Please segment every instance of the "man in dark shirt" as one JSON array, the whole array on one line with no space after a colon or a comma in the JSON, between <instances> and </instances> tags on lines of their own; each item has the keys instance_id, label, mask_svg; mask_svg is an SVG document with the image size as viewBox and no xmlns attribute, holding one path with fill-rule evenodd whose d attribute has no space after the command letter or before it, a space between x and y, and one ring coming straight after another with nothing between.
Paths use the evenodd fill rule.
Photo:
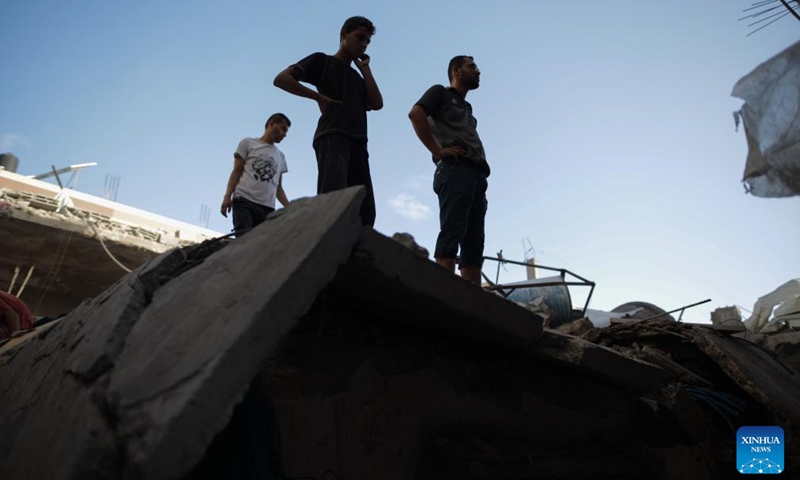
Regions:
<instances>
[{"instance_id":1,"label":"man in dark shirt","mask_svg":"<svg viewBox=\"0 0 800 480\"><path fill-rule=\"evenodd\" d=\"M370 20L357 16L346 20L340 32L340 47L333 56L318 52L310 55L284 70L275 77L274 85L290 93L317 101L321 114L313 141L318 164L318 178L317 193L324 193L356 185L366 186L367 194L361 209L362 224L373 226L376 214L374 197L368 159L366 110L380 110L383 106L382 96L370 69L370 58L365 52L376 29ZM316 86L316 91L299 83L304 82ZM357 71L350 64L355 64Z\"/></svg>"},{"instance_id":2,"label":"man in dark shirt","mask_svg":"<svg viewBox=\"0 0 800 480\"><path fill-rule=\"evenodd\" d=\"M440 229L434 254L437 263L454 272L456 257L460 246L461 252L459 266L462 277L480 286L485 234L484 223L487 206L486 193L487 181L490 171L482 143L477 132L477 122L472 113L472 107L465 99L467 91L479 88L480 72L472 57L461 55L453 58L448 65L449 88L438 84L429 88L409 112L409 118L419 139L431 153L436 167L433 184L434 192L438 195L440 211Z\"/></svg>"}]
</instances>

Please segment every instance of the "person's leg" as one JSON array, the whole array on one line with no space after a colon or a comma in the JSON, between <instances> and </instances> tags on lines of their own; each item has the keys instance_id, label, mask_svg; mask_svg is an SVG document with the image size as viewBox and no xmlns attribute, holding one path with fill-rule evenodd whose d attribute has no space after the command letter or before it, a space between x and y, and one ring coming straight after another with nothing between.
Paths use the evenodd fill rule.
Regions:
<instances>
[{"instance_id":1,"label":"person's leg","mask_svg":"<svg viewBox=\"0 0 800 480\"><path fill-rule=\"evenodd\" d=\"M461 246L461 257L459 265L461 276L477 285L481 285L481 275L485 238L485 216L488 205L486 194L487 183L486 179L482 174L475 172L475 184L472 202L470 207L467 226Z\"/></svg>"},{"instance_id":2,"label":"person's leg","mask_svg":"<svg viewBox=\"0 0 800 480\"><path fill-rule=\"evenodd\" d=\"M455 271L455 262L456 262L455 258L447 257L435 257L436 263L441 266L448 270L449 272L454 273Z\"/></svg>"},{"instance_id":3,"label":"person's leg","mask_svg":"<svg viewBox=\"0 0 800 480\"><path fill-rule=\"evenodd\" d=\"M460 266L459 270L462 278L463 278L475 284L480 286L482 283L481 278L481 274L482 268L473 266Z\"/></svg>"},{"instance_id":4,"label":"person's leg","mask_svg":"<svg viewBox=\"0 0 800 480\"><path fill-rule=\"evenodd\" d=\"M318 167L318 174L317 193L320 194L342 189L348 187L348 174L350 162L350 140L341 135L325 135L314 142L314 149L316 154Z\"/></svg>"},{"instance_id":5,"label":"person's leg","mask_svg":"<svg viewBox=\"0 0 800 480\"><path fill-rule=\"evenodd\" d=\"M466 231L470 206L472 202L472 190L469 179L465 177L464 170L468 167L450 159L441 161L437 166L434 181L434 192L438 195L439 203L440 232L437 239L434 256L438 264L443 266L453 272L459 245L462 241Z\"/></svg>"},{"instance_id":6,"label":"person's leg","mask_svg":"<svg viewBox=\"0 0 800 480\"><path fill-rule=\"evenodd\" d=\"M233 198L232 207L233 226L236 238L239 238L253 228L254 224L254 214L251 202L243 198L237 198Z\"/></svg>"},{"instance_id":7,"label":"person's leg","mask_svg":"<svg viewBox=\"0 0 800 480\"><path fill-rule=\"evenodd\" d=\"M273 208L258 204L251 203L251 207L253 211L253 218L252 227L254 228L264 222L269 214L275 210Z\"/></svg>"},{"instance_id":8,"label":"person's leg","mask_svg":"<svg viewBox=\"0 0 800 480\"><path fill-rule=\"evenodd\" d=\"M369 156L366 143L350 140L351 144L350 152L351 156L351 160L348 177L347 186L352 186L361 185L365 187L366 193L360 212L362 220L362 224L368 226L374 226L376 215L376 208L369 164Z\"/></svg>"}]
</instances>

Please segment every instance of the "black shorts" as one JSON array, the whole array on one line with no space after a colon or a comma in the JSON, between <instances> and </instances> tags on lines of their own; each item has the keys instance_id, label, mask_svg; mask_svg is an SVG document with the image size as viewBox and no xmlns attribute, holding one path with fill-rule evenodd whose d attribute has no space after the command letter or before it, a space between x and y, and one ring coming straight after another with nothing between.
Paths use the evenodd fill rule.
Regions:
<instances>
[{"instance_id":1,"label":"black shorts","mask_svg":"<svg viewBox=\"0 0 800 480\"><path fill-rule=\"evenodd\" d=\"M434 258L456 258L460 247L460 267L482 267L485 236L485 217L488 205L486 197L487 178L485 173L471 164L451 158L446 158L437 163L433 184L433 188L439 199L440 217L440 232L437 239Z\"/></svg>"}]
</instances>

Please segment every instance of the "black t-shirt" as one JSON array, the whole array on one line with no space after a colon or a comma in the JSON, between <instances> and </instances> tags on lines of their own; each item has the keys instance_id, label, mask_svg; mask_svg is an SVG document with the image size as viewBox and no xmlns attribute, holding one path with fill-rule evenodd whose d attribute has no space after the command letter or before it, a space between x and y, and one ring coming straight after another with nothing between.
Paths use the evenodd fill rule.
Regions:
<instances>
[{"instance_id":1,"label":"black t-shirt","mask_svg":"<svg viewBox=\"0 0 800 480\"><path fill-rule=\"evenodd\" d=\"M329 134L341 134L353 139L367 141L367 125L366 112L369 108L367 100L365 80L354 68L337 57L318 52L310 55L299 61L294 66L302 70L302 77L298 80L316 86L319 93L342 103L331 106L321 115L314 137L315 141L322 136Z\"/></svg>"},{"instance_id":2,"label":"black t-shirt","mask_svg":"<svg viewBox=\"0 0 800 480\"><path fill-rule=\"evenodd\" d=\"M471 104L464 99L454 88L440 85L434 85L426 91L416 103L426 111L433 135L440 147L445 148L453 146L460 146L469 152L463 158L481 170L488 176L490 172L483 146L477 131L477 121L473 115Z\"/></svg>"}]
</instances>

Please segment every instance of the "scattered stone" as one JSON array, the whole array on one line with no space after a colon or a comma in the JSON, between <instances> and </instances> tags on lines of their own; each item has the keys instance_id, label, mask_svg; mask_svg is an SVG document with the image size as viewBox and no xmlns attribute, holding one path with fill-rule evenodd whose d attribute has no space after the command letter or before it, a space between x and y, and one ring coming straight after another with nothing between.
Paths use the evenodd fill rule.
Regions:
<instances>
[{"instance_id":1,"label":"scattered stone","mask_svg":"<svg viewBox=\"0 0 800 480\"><path fill-rule=\"evenodd\" d=\"M556 328L559 332L564 333L575 336L580 336L594 328L594 326L590 320L586 318L579 318L568 323L562 324Z\"/></svg>"},{"instance_id":2,"label":"scattered stone","mask_svg":"<svg viewBox=\"0 0 800 480\"><path fill-rule=\"evenodd\" d=\"M414 237L410 234L402 232L398 232L393 235L392 239L402 244L413 251L420 256L427 259L429 256L429 251L423 247L416 243Z\"/></svg>"},{"instance_id":3,"label":"scattered stone","mask_svg":"<svg viewBox=\"0 0 800 480\"><path fill-rule=\"evenodd\" d=\"M724 307L715 309L711 314L711 321L713 325L721 326L736 322L742 323L741 313L738 307L734 306Z\"/></svg>"}]
</instances>

